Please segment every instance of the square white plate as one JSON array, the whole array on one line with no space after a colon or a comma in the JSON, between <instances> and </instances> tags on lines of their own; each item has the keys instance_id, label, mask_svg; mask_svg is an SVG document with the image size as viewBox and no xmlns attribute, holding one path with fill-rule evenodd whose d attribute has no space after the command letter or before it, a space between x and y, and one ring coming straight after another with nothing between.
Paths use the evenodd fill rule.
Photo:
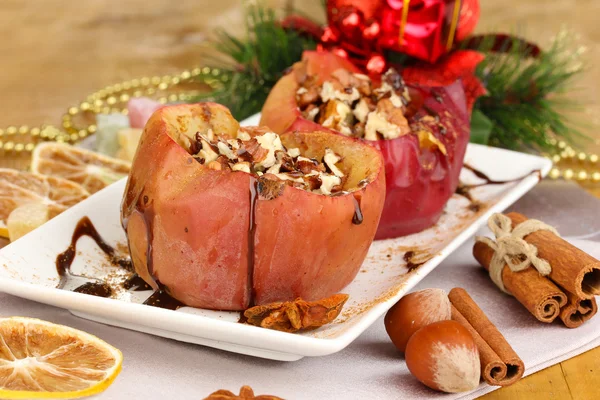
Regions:
<instances>
[{"instance_id":1,"label":"square white plate","mask_svg":"<svg viewBox=\"0 0 600 400\"><path fill-rule=\"evenodd\" d=\"M472 191L473 196L484 204L483 209L477 212L469 210L469 200L455 194L447 204L445 212L436 226L411 236L374 242L359 274L343 292L349 294L350 298L338 319L329 325L313 331L297 334L277 332L238 323L239 313L204 310L185 307L174 311L149 306L141 304L152 292L120 292L116 298L102 298L70 291L74 286L56 289L59 279L55 264L56 257L69 246L75 225L83 216L88 216L104 239L112 245L125 244L126 240L120 222L120 205L126 180L119 181L68 210L29 234L0 250L0 291L21 297L70 310L73 314L96 321L178 340L265 358L290 361L297 360L305 356L323 356L339 351L347 346L462 243L470 238L492 213L502 211L538 183L540 176L545 176L551 167L550 161L540 157L477 145L468 145L466 162L496 180L520 179L512 183L480 186ZM76 273L96 277L106 277L113 269L91 239L84 237L78 243L78 251L72 270ZM404 256L407 251L414 251L428 261L409 272ZM467 183L479 182L472 172L463 171L462 180Z\"/></svg>"}]
</instances>

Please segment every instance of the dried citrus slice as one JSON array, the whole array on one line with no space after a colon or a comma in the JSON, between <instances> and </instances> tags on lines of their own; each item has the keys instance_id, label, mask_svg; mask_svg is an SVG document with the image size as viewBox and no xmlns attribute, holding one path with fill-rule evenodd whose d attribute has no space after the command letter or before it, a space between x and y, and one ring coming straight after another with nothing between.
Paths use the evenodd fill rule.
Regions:
<instances>
[{"instance_id":1,"label":"dried citrus slice","mask_svg":"<svg viewBox=\"0 0 600 400\"><path fill-rule=\"evenodd\" d=\"M6 225L5 221L1 220L0 221L0 237L8 238L8 228Z\"/></svg>"},{"instance_id":2,"label":"dried citrus slice","mask_svg":"<svg viewBox=\"0 0 600 400\"><path fill-rule=\"evenodd\" d=\"M23 205L33 203L40 203L48 206L49 219L54 217L68 208L88 197L89 193L81 186L68 180L31 173L19 171L12 169L0 168L0 235L4 237L8 237L8 230L6 224L7 218L14 209Z\"/></svg>"},{"instance_id":3,"label":"dried citrus slice","mask_svg":"<svg viewBox=\"0 0 600 400\"><path fill-rule=\"evenodd\" d=\"M42 225L50 219L49 214L49 208L46 204L40 203L28 203L17 208L10 213L6 223L8 230L10 241L14 241Z\"/></svg>"},{"instance_id":4,"label":"dried citrus slice","mask_svg":"<svg viewBox=\"0 0 600 400\"><path fill-rule=\"evenodd\" d=\"M0 399L58 398L75 398L97 394L109 387L120 372L123 358L119 350L92 335L69 327L53 324L42 320L20 317L0 318Z\"/></svg>"},{"instance_id":5,"label":"dried citrus slice","mask_svg":"<svg viewBox=\"0 0 600 400\"><path fill-rule=\"evenodd\" d=\"M131 164L125 161L105 156L95 152L60 143L46 142L37 146L33 153L31 167L32 172L64 178L81 185L91 193L95 193L112 183L128 175Z\"/></svg>"}]
</instances>

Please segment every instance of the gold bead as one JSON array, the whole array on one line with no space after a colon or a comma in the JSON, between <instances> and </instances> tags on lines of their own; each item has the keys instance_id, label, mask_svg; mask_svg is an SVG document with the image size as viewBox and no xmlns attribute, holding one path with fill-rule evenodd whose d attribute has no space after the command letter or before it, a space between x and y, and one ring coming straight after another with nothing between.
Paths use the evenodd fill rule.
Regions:
<instances>
[{"instance_id":1,"label":"gold bead","mask_svg":"<svg viewBox=\"0 0 600 400\"><path fill-rule=\"evenodd\" d=\"M9 135L13 135L17 133L17 128L14 126L9 126L6 130L6 134Z\"/></svg>"},{"instance_id":2,"label":"gold bead","mask_svg":"<svg viewBox=\"0 0 600 400\"><path fill-rule=\"evenodd\" d=\"M63 114L62 119L64 121L69 121L71 120L71 116L68 114Z\"/></svg>"},{"instance_id":3,"label":"gold bead","mask_svg":"<svg viewBox=\"0 0 600 400\"><path fill-rule=\"evenodd\" d=\"M153 76L151 79L151 83L154 85L157 85L161 82L161 78L157 76Z\"/></svg>"},{"instance_id":4,"label":"gold bead","mask_svg":"<svg viewBox=\"0 0 600 400\"><path fill-rule=\"evenodd\" d=\"M10 141L8 142L6 142L3 147L5 151L12 151L14 148L14 142Z\"/></svg>"},{"instance_id":5,"label":"gold bead","mask_svg":"<svg viewBox=\"0 0 600 400\"><path fill-rule=\"evenodd\" d=\"M161 81L165 83L167 83L171 81L172 77L169 75L165 75L161 77Z\"/></svg>"},{"instance_id":6,"label":"gold bead","mask_svg":"<svg viewBox=\"0 0 600 400\"><path fill-rule=\"evenodd\" d=\"M40 128L35 127L30 130L30 135L34 137L35 137L39 136L40 132Z\"/></svg>"},{"instance_id":7,"label":"gold bead","mask_svg":"<svg viewBox=\"0 0 600 400\"><path fill-rule=\"evenodd\" d=\"M576 178L579 181L583 181L587 180L588 176L587 172L584 170L582 170L578 172Z\"/></svg>"},{"instance_id":8,"label":"gold bead","mask_svg":"<svg viewBox=\"0 0 600 400\"><path fill-rule=\"evenodd\" d=\"M592 180L595 182L600 182L600 172L594 172L591 176Z\"/></svg>"},{"instance_id":9,"label":"gold bead","mask_svg":"<svg viewBox=\"0 0 600 400\"><path fill-rule=\"evenodd\" d=\"M599 158L597 154L591 154L589 157L589 161L593 163L597 163Z\"/></svg>"},{"instance_id":10,"label":"gold bead","mask_svg":"<svg viewBox=\"0 0 600 400\"><path fill-rule=\"evenodd\" d=\"M168 98L169 102L174 102L178 100L178 96L176 94L172 94L168 96Z\"/></svg>"},{"instance_id":11,"label":"gold bead","mask_svg":"<svg viewBox=\"0 0 600 400\"><path fill-rule=\"evenodd\" d=\"M95 133L97 130L97 126L92 124L87 127L87 132L91 133Z\"/></svg>"},{"instance_id":12,"label":"gold bead","mask_svg":"<svg viewBox=\"0 0 600 400\"><path fill-rule=\"evenodd\" d=\"M28 133L29 129L29 127L25 125L24 125L20 127L19 128L19 134L22 134L23 135Z\"/></svg>"},{"instance_id":13,"label":"gold bead","mask_svg":"<svg viewBox=\"0 0 600 400\"><path fill-rule=\"evenodd\" d=\"M553 163L555 163L555 164L560 162L562 158L560 155L556 154L554 155L553 155L551 159L552 159Z\"/></svg>"},{"instance_id":14,"label":"gold bead","mask_svg":"<svg viewBox=\"0 0 600 400\"><path fill-rule=\"evenodd\" d=\"M176 85L180 83L180 78L178 77L173 77L171 80L171 84Z\"/></svg>"},{"instance_id":15,"label":"gold bead","mask_svg":"<svg viewBox=\"0 0 600 400\"><path fill-rule=\"evenodd\" d=\"M62 128L68 129L72 127L72 125L71 121L64 121L62 125L64 127Z\"/></svg>"},{"instance_id":16,"label":"gold bead","mask_svg":"<svg viewBox=\"0 0 600 400\"><path fill-rule=\"evenodd\" d=\"M552 146L556 146L558 142L557 141L555 138L550 138L548 141L548 143Z\"/></svg>"},{"instance_id":17,"label":"gold bead","mask_svg":"<svg viewBox=\"0 0 600 400\"><path fill-rule=\"evenodd\" d=\"M17 143L14 148L15 151L18 152L22 152L24 150L25 146L23 143Z\"/></svg>"},{"instance_id":18,"label":"gold bead","mask_svg":"<svg viewBox=\"0 0 600 400\"><path fill-rule=\"evenodd\" d=\"M0 150L4 150L4 142L0 140Z\"/></svg>"},{"instance_id":19,"label":"gold bead","mask_svg":"<svg viewBox=\"0 0 600 400\"><path fill-rule=\"evenodd\" d=\"M560 178L561 172L560 174L560 170L556 168L552 168L549 173L549 177L552 179L556 179Z\"/></svg>"},{"instance_id":20,"label":"gold bead","mask_svg":"<svg viewBox=\"0 0 600 400\"><path fill-rule=\"evenodd\" d=\"M35 146L35 144L33 143L27 143L25 146L25 151L30 152L34 150Z\"/></svg>"},{"instance_id":21,"label":"gold bead","mask_svg":"<svg viewBox=\"0 0 600 400\"><path fill-rule=\"evenodd\" d=\"M146 90L146 93L149 95L153 95L156 91L156 89L152 87L148 87Z\"/></svg>"},{"instance_id":22,"label":"gold bead","mask_svg":"<svg viewBox=\"0 0 600 400\"><path fill-rule=\"evenodd\" d=\"M4 130L2 129L0 129L0 137L4 136Z\"/></svg>"},{"instance_id":23,"label":"gold bead","mask_svg":"<svg viewBox=\"0 0 600 400\"><path fill-rule=\"evenodd\" d=\"M119 92L123 90L123 85L118 83L113 86L114 93L115 92Z\"/></svg>"},{"instance_id":24,"label":"gold bead","mask_svg":"<svg viewBox=\"0 0 600 400\"><path fill-rule=\"evenodd\" d=\"M142 86L146 86L150 84L150 78L148 77L143 77L140 79L140 83Z\"/></svg>"},{"instance_id":25,"label":"gold bead","mask_svg":"<svg viewBox=\"0 0 600 400\"><path fill-rule=\"evenodd\" d=\"M585 161L587 157L587 155L583 152L581 152L577 154L577 157L579 161Z\"/></svg>"},{"instance_id":26,"label":"gold bead","mask_svg":"<svg viewBox=\"0 0 600 400\"><path fill-rule=\"evenodd\" d=\"M112 105L116 104L117 100L114 96L113 96L106 98L106 101L108 105Z\"/></svg>"},{"instance_id":27,"label":"gold bead","mask_svg":"<svg viewBox=\"0 0 600 400\"><path fill-rule=\"evenodd\" d=\"M132 88L136 88L140 86L140 82L141 83L139 79L134 79L132 80L131 81L131 86Z\"/></svg>"},{"instance_id":28,"label":"gold bead","mask_svg":"<svg viewBox=\"0 0 600 400\"><path fill-rule=\"evenodd\" d=\"M566 142L562 141L559 141L558 144L557 144L560 149L565 149L567 145Z\"/></svg>"},{"instance_id":29,"label":"gold bead","mask_svg":"<svg viewBox=\"0 0 600 400\"><path fill-rule=\"evenodd\" d=\"M121 111L121 114L124 115L128 115L128 110L127 108L123 108Z\"/></svg>"},{"instance_id":30,"label":"gold bead","mask_svg":"<svg viewBox=\"0 0 600 400\"><path fill-rule=\"evenodd\" d=\"M563 172L563 178L567 180L571 180L573 178L574 174L573 170L571 169L565 169Z\"/></svg>"},{"instance_id":31,"label":"gold bead","mask_svg":"<svg viewBox=\"0 0 600 400\"><path fill-rule=\"evenodd\" d=\"M78 108L76 107L71 107L68 109L68 113L71 115L76 115L78 112Z\"/></svg>"},{"instance_id":32,"label":"gold bead","mask_svg":"<svg viewBox=\"0 0 600 400\"><path fill-rule=\"evenodd\" d=\"M79 130L78 134L79 138L83 138L87 137L88 133L89 132L85 129L81 129L83 130Z\"/></svg>"},{"instance_id":33,"label":"gold bead","mask_svg":"<svg viewBox=\"0 0 600 400\"><path fill-rule=\"evenodd\" d=\"M201 73L206 75L209 74L210 74L211 68L209 67L205 67L201 69L199 68L194 68L192 71L192 75L200 75Z\"/></svg>"},{"instance_id":34,"label":"gold bead","mask_svg":"<svg viewBox=\"0 0 600 400\"><path fill-rule=\"evenodd\" d=\"M97 91L97 97L99 98L103 98L107 96L108 94L106 90L104 89Z\"/></svg>"},{"instance_id":35,"label":"gold bead","mask_svg":"<svg viewBox=\"0 0 600 400\"><path fill-rule=\"evenodd\" d=\"M75 142L79 139L79 135L75 133L71 134L69 138L71 142Z\"/></svg>"},{"instance_id":36,"label":"gold bead","mask_svg":"<svg viewBox=\"0 0 600 400\"><path fill-rule=\"evenodd\" d=\"M130 89L132 85L131 82L127 81L122 83L123 90L128 90Z\"/></svg>"},{"instance_id":37,"label":"gold bead","mask_svg":"<svg viewBox=\"0 0 600 400\"><path fill-rule=\"evenodd\" d=\"M136 97L141 97L143 93L141 92L143 91L137 90L133 92L133 96Z\"/></svg>"},{"instance_id":38,"label":"gold bead","mask_svg":"<svg viewBox=\"0 0 600 400\"><path fill-rule=\"evenodd\" d=\"M111 109L109 109L111 108L106 106L101 109L102 114L110 114Z\"/></svg>"},{"instance_id":39,"label":"gold bead","mask_svg":"<svg viewBox=\"0 0 600 400\"><path fill-rule=\"evenodd\" d=\"M168 88L168 84L164 82L162 82L158 85L158 89L161 90L166 90Z\"/></svg>"},{"instance_id":40,"label":"gold bead","mask_svg":"<svg viewBox=\"0 0 600 400\"><path fill-rule=\"evenodd\" d=\"M128 102L130 98L128 94L121 94L119 100L122 102Z\"/></svg>"},{"instance_id":41,"label":"gold bead","mask_svg":"<svg viewBox=\"0 0 600 400\"><path fill-rule=\"evenodd\" d=\"M186 71L188 70L181 72L181 79L186 80L190 78L191 76L191 75L190 71Z\"/></svg>"},{"instance_id":42,"label":"gold bead","mask_svg":"<svg viewBox=\"0 0 600 400\"><path fill-rule=\"evenodd\" d=\"M82 111L86 111L90 109L90 103L86 102L82 102L79 107Z\"/></svg>"},{"instance_id":43,"label":"gold bead","mask_svg":"<svg viewBox=\"0 0 600 400\"><path fill-rule=\"evenodd\" d=\"M166 104L167 102L167 98L165 97L160 97L158 100L158 102L162 104Z\"/></svg>"}]
</instances>

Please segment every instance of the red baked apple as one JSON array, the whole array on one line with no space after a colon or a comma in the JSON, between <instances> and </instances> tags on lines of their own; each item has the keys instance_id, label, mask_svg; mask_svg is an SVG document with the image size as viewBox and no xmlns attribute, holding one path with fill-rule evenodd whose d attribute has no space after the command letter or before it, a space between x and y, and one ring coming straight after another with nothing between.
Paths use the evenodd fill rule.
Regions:
<instances>
[{"instance_id":1,"label":"red baked apple","mask_svg":"<svg viewBox=\"0 0 600 400\"><path fill-rule=\"evenodd\" d=\"M375 81L362 74L346 60L330 53L305 52L302 62L296 63L288 74L281 78L273 88L262 110L261 125L266 125L278 132L326 130L348 136L362 139L381 150L385 161L386 179L386 200L376 239L383 239L415 233L434 225L439 218L447 201L456 190L470 131L463 87L458 81L448 86L431 88L406 85L399 74L391 69Z\"/></svg>"},{"instance_id":2,"label":"red baked apple","mask_svg":"<svg viewBox=\"0 0 600 400\"><path fill-rule=\"evenodd\" d=\"M163 288L173 297L189 306L225 310L243 310L250 306L297 299L316 300L333 295L349 284L358 272L376 232L385 198L385 177L382 156L376 149L358 140L324 132L286 133L279 136L267 128L241 128L225 107L212 102L164 107L155 112L146 125L133 163L122 205L122 222L127 233L132 259L137 273L154 288Z\"/></svg>"}]
</instances>

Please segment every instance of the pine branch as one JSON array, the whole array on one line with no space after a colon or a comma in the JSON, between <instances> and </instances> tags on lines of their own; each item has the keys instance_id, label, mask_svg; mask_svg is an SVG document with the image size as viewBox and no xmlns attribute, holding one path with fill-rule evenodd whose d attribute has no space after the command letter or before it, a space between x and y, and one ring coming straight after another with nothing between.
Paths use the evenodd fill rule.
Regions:
<instances>
[{"instance_id":1,"label":"pine branch","mask_svg":"<svg viewBox=\"0 0 600 400\"><path fill-rule=\"evenodd\" d=\"M486 54L485 60L478 66L477 74L488 90L488 95L479 99L475 106L491 123L492 127L488 144L515 149L526 148L537 151L551 149L550 139L556 138L572 142L586 138L580 131L580 126L569 118L568 112L572 110L581 110L581 105L565 96L571 89L572 80L584 70L580 59L581 51L573 47L572 39L565 33L561 33L554 40L550 48L542 52L536 57L530 57L530 50L516 39L508 39L503 49L492 53L492 42L484 40L477 50Z\"/></svg>"},{"instance_id":2,"label":"pine branch","mask_svg":"<svg viewBox=\"0 0 600 400\"><path fill-rule=\"evenodd\" d=\"M229 108L236 119L241 120L260 111L271 89L287 68L301 59L302 51L316 48L316 43L294 31L284 29L279 25L273 10L262 6L249 6L246 16L246 38L238 39L224 31L218 32L214 46L220 54L213 63L222 65L219 83L214 91L202 95L193 100L200 101L214 101L225 105Z\"/></svg>"}]
</instances>

